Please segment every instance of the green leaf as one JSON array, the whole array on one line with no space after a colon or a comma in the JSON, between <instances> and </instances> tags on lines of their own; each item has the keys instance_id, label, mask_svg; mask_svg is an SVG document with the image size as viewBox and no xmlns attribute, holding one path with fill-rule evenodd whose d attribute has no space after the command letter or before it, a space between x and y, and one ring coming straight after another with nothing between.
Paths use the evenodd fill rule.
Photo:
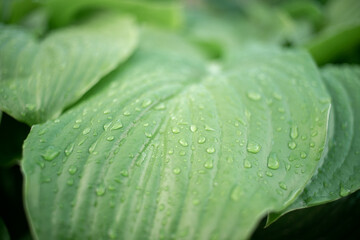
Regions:
<instances>
[{"instance_id":1,"label":"green leaf","mask_svg":"<svg viewBox=\"0 0 360 240\"><path fill-rule=\"evenodd\" d=\"M334 133L332 139L330 140L328 153L324 160L324 162L313 177L311 181L306 187L303 192L295 202L282 212L271 214L269 215L268 224L273 222L282 215L293 210L321 204L336 200L360 189L360 177L357 173L360 169L360 115L358 111L360 100L359 92L360 90L360 66L328 66L322 70L323 79L332 98L333 113L334 121Z\"/></svg>"},{"instance_id":2,"label":"green leaf","mask_svg":"<svg viewBox=\"0 0 360 240\"><path fill-rule=\"evenodd\" d=\"M308 54L300 51L249 53L232 65L225 66L210 64L184 43L178 44L160 35L154 36L143 35L144 42L136 54L126 65L109 76L107 85L58 119L34 126L24 145L23 171L25 176L25 195L26 207L34 234L39 239L107 239L168 239L172 238L207 239L214 237L221 239L247 239L261 217L268 212L282 209L291 203L302 190L317 168L325 143L330 100L322 83L316 67ZM309 148L310 142L315 142L316 148Z\"/></svg>"},{"instance_id":3,"label":"green leaf","mask_svg":"<svg viewBox=\"0 0 360 240\"><path fill-rule=\"evenodd\" d=\"M18 120L30 124L39 123L57 117L67 107L75 102L105 75L114 69L120 63L127 59L134 49L137 37L136 29L132 20L125 17L101 16L81 25L60 30L52 33L40 42L28 33L14 26L0 26L0 66L2 73L0 77L0 109Z\"/></svg>"},{"instance_id":4,"label":"green leaf","mask_svg":"<svg viewBox=\"0 0 360 240\"><path fill-rule=\"evenodd\" d=\"M105 9L120 12L125 12L133 14L139 20L149 23L155 23L155 24L171 28L176 28L180 26L182 22L182 5L177 1L167 1L129 0L78 0L74 1L70 0L43 0L44 4L50 15L52 25L57 27L69 24L79 13L83 13L87 11L96 9L101 10ZM58 9L62 10L61 14L58 14Z\"/></svg>"},{"instance_id":5,"label":"green leaf","mask_svg":"<svg viewBox=\"0 0 360 240\"><path fill-rule=\"evenodd\" d=\"M305 45L319 65L333 60L345 52L350 51L360 44L360 1L356 0L342 0L340 1L332 0L329 5L326 12L326 17L327 23L324 29L313 39L306 44Z\"/></svg>"}]
</instances>

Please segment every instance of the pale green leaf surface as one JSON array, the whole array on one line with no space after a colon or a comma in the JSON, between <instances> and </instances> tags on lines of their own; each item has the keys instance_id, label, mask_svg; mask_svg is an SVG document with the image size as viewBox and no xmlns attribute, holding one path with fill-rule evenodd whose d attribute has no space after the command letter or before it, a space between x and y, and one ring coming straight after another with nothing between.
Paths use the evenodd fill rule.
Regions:
<instances>
[{"instance_id":1,"label":"pale green leaf surface","mask_svg":"<svg viewBox=\"0 0 360 240\"><path fill-rule=\"evenodd\" d=\"M25 193L26 207L34 235L39 239L209 239L214 236L223 239L247 239L261 217L269 211L280 210L290 204L302 190L317 168L325 143L330 100L322 83L317 69L308 54L300 51L247 54L230 68L209 64L186 44L170 46L172 41L161 40L161 36L153 37L144 34L145 43L131 60L122 68L110 75L109 85L63 115L59 119L40 125L35 125L24 145L23 171L25 176ZM316 148L309 148L309 142L315 142Z\"/></svg>"},{"instance_id":2,"label":"pale green leaf surface","mask_svg":"<svg viewBox=\"0 0 360 240\"><path fill-rule=\"evenodd\" d=\"M360 171L360 113L358 112L360 101L360 67L356 66L330 66L324 68L322 71L323 78L327 88L332 98L332 102L334 114L334 125L335 125L333 138L329 141L329 150L323 164L312 178L311 182L307 185L303 192L295 202L282 212L269 215L268 224L273 222L282 215L293 210L321 204L336 200L360 189L360 175L356 173Z\"/></svg>"},{"instance_id":3,"label":"pale green leaf surface","mask_svg":"<svg viewBox=\"0 0 360 240\"><path fill-rule=\"evenodd\" d=\"M104 76L115 68L120 63L127 59L134 49L137 37L136 27L131 19L126 17L110 16L100 16L81 25L63 29L52 33L40 42L27 32L13 26L0 25L0 109L18 120L31 124L43 122L58 116L64 109L76 101Z\"/></svg>"}]
</instances>

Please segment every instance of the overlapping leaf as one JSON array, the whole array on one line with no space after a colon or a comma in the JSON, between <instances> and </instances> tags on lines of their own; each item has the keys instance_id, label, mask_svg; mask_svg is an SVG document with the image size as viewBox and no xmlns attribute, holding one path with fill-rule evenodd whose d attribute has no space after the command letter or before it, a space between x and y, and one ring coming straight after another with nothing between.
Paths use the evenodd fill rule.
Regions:
<instances>
[{"instance_id":1,"label":"overlapping leaf","mask_svg":"<svg viewBox=\"0 0 360 240\"><path fill-rule=\"evenodd\" d=\"M145 0L78 0L74 1L70 0L42 0L49 13L51 22L54 26L62 26L68 24L81 12L83 13L87 11L96 9L101 10L106 9L124 13L130 13L137 17L137 19L150 23L154 23L163 26L174 28L179 27L182 21L182 6L178 1L166 0L168 1L155 0L151 1ZM62 13L58 15L58 9L62 9Z\"/></svg>"},{"instance_id":2,"label":"overlapping leaf","mask_svg":"<svg viewBox=\"0 0 360 240\"><path fill-rule=\"evenodd\" d=\"M210 64L180 40L143 35L144 43L131 61L107 78L109 83L91 97L52 122L34 126L24 146L24 157L22 165L25 176L25 196L27 209L35 236L39 239L140 239L199 238L242 239L247 238L261 216L270 211L281 210L294 201L313 174L318 165L325 143L330 101L315 65L307 54L301 51L287 52L270 51L263 53L246 54L230 67Z\"/></svg>"},{"instance_id":3,"label":"overlapping leaf","mask_svg":"<svg viewBox=\"0 0 360 240\"><path fill-rule=\"evenodd\" d=\"M342 66L340 67L333 66L324 68L322 72L323 78L332 99L334 122L334 134L329 144L329 151L325 159L323 164L299 197L294 203L281 213L271 214L267 223L271 223L284 213L300 208L317 205L338 199L360 189L360 177L357 173L360 169L360 115L358 111L360 102L360 98L359 94L360 88L360 68L357 66Z\"/></svg>"},{"instance_id":4,"label":"overlapping leaf","mask_svg":"<svg viewBox=\"0 0 360 240\"><path fill-rule=\"evenodd\" d=\"M132 52L136 44L136 29L132 20L125 17L110 16L96 18L80 26L66 28L52 33L40 42L28 33L14 26L0 26L0 109L19 120L31 124L43 122L59 115L63 109L76 101L104 76L126 59Z\"/></svg>"}]
</instances>

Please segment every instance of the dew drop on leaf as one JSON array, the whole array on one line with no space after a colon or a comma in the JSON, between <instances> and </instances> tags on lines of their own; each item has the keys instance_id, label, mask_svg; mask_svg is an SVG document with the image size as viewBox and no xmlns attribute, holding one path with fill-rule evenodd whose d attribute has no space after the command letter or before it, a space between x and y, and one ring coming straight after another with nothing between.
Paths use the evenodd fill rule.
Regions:
<instances>
[{"instance_id":1,"label":"dew drop on leaf","mask_svg":"<svg viewBox=\"0 0 360 240\"><path fill-rule=\"evenodd\" d=\"M345 188L341 185L340 188L340 193L339 193L341 197L344 197L350 194L350 190Z\"/></svg>"},{"instance_id":2,"label":"dew drop on leaf","mask_svg":"<svg viewBox=\"0 0 360 240\"><path fill-rule=\"evenodd\" d=\"M72 152L74 147L74 143L71 143L71 145L70 143L64 151L66 156L69 156Z\"/></svg>"},{"instance_id":3,"label":"dew drop on leaf","mask_svg":"<svg viewBox=\"0 0 360 240\"><path fill-rule=\"evenodd\" d=\"M279 168L279 161L276 153L270 153L268 157L268 160L267 164L268 168L275 170Z\"/></svg>"},{"instance_id":4,"label":"dew drop on leaf","mask_svg":"<svg viewBox=\"0 0 360 240\"><path fill-rule=\"evenodd\" d=\"M181 146L187 147L188 146L188 142L184 139L180 139L179 142Z\"/></svg>"},{"instance_id":5,"label":"dew drop on leaf","mask_svg":"<svg viewBox=\"0 0 360 240\"><path fill-rule=\"evenodd\" d=\"M212 160L208 160L204 163L204 167L208 169L212 169L213 168L213 164Z\"/></svg>"},{"instance_id":6,"label":"dew drop on leaf","mask_svg":"<svg viewBox=\"0 0 360 240\"><path fill-rule=\"evenodd\" d=\"M304 159L308 156L307 155L305 152L301 152L300 155L301 158Z\"/></svg>"},{"instance_id":7,"label":"dew drop on leaf","mask_svg":"<svg viewBox=\"0 0 360 240\"><path fill-rule=\"evenodd\" d=\"M261 149L261 146L257 143L253 142L249 142L247 145L247 151L250 153L254 153L254 154L258 153Z\"/></svg>"},{"instance_id":8,"label":"dew drop on leaf","mask_svg":"<svg viewBox=\"0 0 360 240\"><path fill-rule=\"evenodd\" d=\"M114 140L114 136L110 136L105 139L108 141L113 141Z\"/></svg>"},{"instance_id":9,"label":"dew drop on leaf","mask_svg":"<svg viewBox=\"0 0 360 240\"><path fill-rule=\"evenodd\" d=\"M288 144L288 147L292 150L294 150L296 147L297 146L295 142L294 141L290 141Z\"/></svg>"},{"instance_id":10,"label":"dew drop on leaf","mask_svg":"<svg viewBox=\"0 0 360 240\"><path fill-rule=\"evenodd\" d=\"M298 136L298 127L297 126L293 126L292 128L291 126L290 132L290 136L292 139L296 139Z\"/></svg>"},{"instance_id":11,"label":"dew drop on leaf","mask_svg":"<svg viewBox=\"0 0 360 240\"><path fill-rule=\"evenodd\" d=\"M245 168L251 168L252 166L251 162L247 159L245 159L243 164Z\"/></svg>"},{"instance_id":12,"label":"dew drop on leaf","mask_svg":"<svg viewBox=\"0 0 360 240\"><path fill-rule=\"evenodd\" d=\"M105 194L106 190L106 189L103 184L100 184L96 189L96 195L99 196L103 196Z\"/></svg>"},{"instance_id":13,"label":"dew drop on leaf","mask_svg":"<svg viewBox=\"0 0 360 240\"><path fill-rule=\"evenodd\" d=\"M279 182L279 185L281 189L286 190L287 190L287 185L283 182Z\"/></svg>"},{"instance_id":14,"label":"dew drop on leaf","mask_svg":"<svg viewBox=\"0 0 360 240\"><path fill-rule=\"evenodd\" d=\"M115 122L111 129L111 130L115 130L119 129L123 127L123 125L121 121L116 121L118 122Z\"/></svg>"},{"instance_id":15,"label":"dew drop on leaf","mask_svg":"<svg viewBox=\"0 0 360 240\"><path fill-rule=\"evenodd\" d=\"M143 101L142 106L144 108L148 107L152 102L151 99L147 99Z\"/></svg>"},{"instance_id":16,"label":"dew drop on leaf","mask_svg":"<svg viewBox=\"0 0 360 240\"><path fill-rule=\"evenodd\" d=\"M74 175L77 171L77 167L75 166L70 166L68 170L68 172L72 175Z\"/></svg>"},{"instance_id":17,"label":"dew drop on leaf","mask_svg":"<svg viewBox=\"0 0 360 240\"><path fill-rule=\"evenodd\" d=\"M206 139L205 137L201 136L200 138L199 136L198 143L201 144L205 143Z\"/></svg>"},{"instance_id":18,"label":"dew drop on leaf","mask_svg":"<svg viewBox=\"0 0 360 240\"><path fill-rule=\"evenodd\" d=\"M191 125L190 128L191 132L196 132L197 130L197 129L196 125Z\"/></svg>"},{"instance_id":19,"label":"dew drop on leaf","mask_svg":"<svg viewBox=\"0 0 360 240\"><path fill-rule=\"evenodd\" d=\"M173 171L173 173L177 175L180 174L181 170L180 168L174 168Z\"/></svg>"},{"instance_id":20,"label":"dew drop on leaf","mask_svg":"<svg viewBox=\"0 0 360 240\"><path fill-rule=\"evenodd\" d=\"M172 130L173 133L175 134L180 133L180 129L177 127L173 127Z\"/></svg>"},{"instance_id":21,"label":"dew drop on leaf","mask_svg":"<svg viewBox=\"0 0 360 240\"><path fill-rule=\"evenodd\" d=\"M60 154L60 151L55 150L54 147L51 146L45 151L46 152L41 155L43 159L47 161L51 161L55 158Z\"/></svg>"},{"instance_id":22,"label":"dew drop on leaf","mask_svg":"<svg viewBox=\"0 0 360 240\"><path fill-rule=\"evenodd\" d=\"M207 153L211 154L215 152L215 148L214 147L211 147L207 148L206 152L207 150Z\"/></svg>"},{"instance_id":23,"label":"dew drop on leaf","mask_svg":"<svg viewBox=\"0 0 360 240\"><path fill-rule=\"evenodd\" d=\"M127 170L122 170L120 173L122 176L127 177L129 176L129 174Z\"/></svg>"},{"instance_id":24,"label":"dew drop on leaf","mask_svg":"<svg viewBox=\"0 0 360 240\"><path fill-rule=\"evenodd\" d=\"M85 128L82 133L85 135L89 133L91 129L89 128Z\"/></svg>"},{"instance_id":25,"label":"dew drop on leaf","mask_svg":"<svg viewBox=\"0 0 360 240\"><path fill-rule=\"evenodd\" d=\"M258 93L250 91L250 92L247 93L247 96L250 100L257 101L261 99L261 95Z\"/></svg>"}]
</instances>

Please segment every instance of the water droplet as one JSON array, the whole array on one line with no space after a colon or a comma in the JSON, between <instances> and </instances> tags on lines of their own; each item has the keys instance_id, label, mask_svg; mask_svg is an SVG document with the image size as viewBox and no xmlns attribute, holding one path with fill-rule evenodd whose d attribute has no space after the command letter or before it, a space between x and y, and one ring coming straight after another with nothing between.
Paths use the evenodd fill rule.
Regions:
<instances>
[{"instance_id":1,"label":"water droplet","mask_svg":"<svg viewBox=\"0 0 360 240\"><path fill-rule=\"evenodd\" d=\"M349 195L351 190L349 189L344 188L341 184L340 189L340 194L339 192L340 196L344 197Z\"/></svg>"},{"instance_id":2,"label":"water droplet","mask_svg":"<svg viewBox=\"0 0 360 240\"><path fill-rule=\"evenodd\" d=\"M231 193L230 197L231 199L231 200L235 201L239 201L241 197L242 193L242 188L241 190L240 186L236 186Z\"/></svg>"},{"instance_id":3,"label":"water droplet","mask_svg":"<svg viewBox=\"0 0 360 240\"><path fill-rule=\"evenodd\" d=\"M148 138L151 138L152 137L152 133L145 132L145 136Z\"/></svg>"},{"instance_id":4,"label":"water droplet","mask_svg":"<svg viewBox=\"0 0 360 240\"><path fill-rule=\"evenodd\" d=\"M268 161L267 164L268 168L275 170L279 168L279 161L277 156L276 153L270 153L268 157Z\"/></svg>"},{"instance_id":5,"label":"water droplet","mask_svg":"<svg viewBox=\"0 0 360 240\"><path fill-rule=\"evenodd\" d=\"M288 144L288 147L292 150L294 150L296 147L297 146L295 142L294 141L290 141Z\"/></svg>"},{"instance_id":6,"label":"water droplet","mask_svg":"<svg viewBox=\"0 0 360 240\"><path fill-rule=\"evenodd\" d=\"M124 111L123 114L125 116L130 116L132 114L128 111Z\"/></svg>"},{"instance_id":7,"label":"water droplet","mask_svg":"<svg viewBox=\"0 0 360 240\"><path fill-rule=\"evenodd\" d=\"M184 151L180 151L179 154L181 156L185 156L186 152Z\"/></svg>"},{"instance_id":8,"label":"water droplet","mask_svg":"<svg viewBox=\"0 0 360 240\"><path fill-rule=\"evenodd\" d=\"M196 132L197 130L197 129L196 125L191 125L190 128L191 132Z\"/></svg>"},{"instance_id":9,"label":"water droplet","mask_svg":"<svg viewBox=\"0 0 360 240\"><path fill-rule=\"evenodd\" d=\"M211 147L207 148L206 152L207 150L207 153L211 154L215 152L215 148L214 147Z\"/></svg>"},{"instance_id":10,"label":"water droplet","mask_svg":"<svg viewBox=\"0 0 360 240\"><path fill-rule=\"evenodd\" d=\"M305 152L301 152L300 155L301 158L304 159L308 156L307 155Z\"/></svg>"},{"instance_id":11,"label":"water droplet","mask_svg":"<svg viewBox=\"0 0 360 240\"><path fill-rule=\"evenodd\" d=\"M315 143L313 142L312 141L309 145L311 146L309 147L313 147L311 148L315 147Z\"/></svg>"},{"instance_id":12,"label":"water droplet","mask_svg":"<svg viewBox=\"0 0 360 240\"><path fill-rule=\"evenodd\" d=\"M112 111L108 109L106 109L106 111L105 109L103 113L106 114L108 114Z\"/></svg>"},{"instance_id":13,"label":"water droplet","mask_svg":"<svg viewBox=\"0 0 360 240\"><path fill-rule=\"evenodd\" d=\"M298 136L298 127L297 126L293 126L292 128L291 126L290 132L290 136L292 139L296 139Z\"/></svg>"},{"instance_id":14,"label":"water droplet","mask_svg":"<svg viewBox=\"0 0 360 240\"><path fill-rule=\"evenodd\" d=\"M253 142L248 142L247 146L247 150L248 152L256 154L257 153L261 150L261 146L257 143Z\"/></svg>"},{"instance_id":15,"label":"water droplet","mask_svg":"<svg viewBox=\"0 0 360 240\"><path fill-rule=\"evenodd\" d=\"M266 173L265 174L270 177L274 176L273 175L270 171L266 171Z\"/></svg>"},{"instance_id":16,"label":"water droplet","mask_svg":"<svg viewBox=\"0 0 360 240\"><path fill-rule=\"evenodd\" d=\"M184 146L185 147L189 146L188 145L188 142L184 139L180 139L179 141L180 145Z\"/></svg>"},{"instance_id":17,"label":"water droplet","mask_svg":"<svg viewBox=\"0 0 360 240\"><path fill-rule=\"evenodd\" d=\"M180 133L180 129L177 127L173 127L172 130L173 133L176 134Z\"/></svg>"},{"instance_id":18,"label":"water droplet","mask_svg":"<svg viewBox=\"0 0 360 240\"><path fill-rule=\"evenodd\" d=\"M68 172L72 175L74 175L77 171L78 170L76 166L70 166L68 170Z\"/></svg>"},{"instance_id":19,"label":"water droplet","mask_svg":"<svg viewBox=\"0 0 360 240\"><path fill-rule=\"evenodd\" d=\"M74 147L74 143L72 143L68 145L64 152L65 152L65 155L68 156L72 153Z\"/></svg>"},{"instance_id":20,"label":"water droplet","mask_svg":"<svg viewBox=\"0 0 360 240\"><path fill-rule=\"evenodd\" d=\"M291 165L290 164L286 164L286 170L289 171L291 167Z\"/></svg>"},{"instance_id":21,"label":"water droplet","mask_svg":"<svg viewBox=\"0 0 360 240\"><path fill-rule=\"evenodd\" d=\"M162 103L158 104L155 108L157 110L164 110L166 107L164 103Z\"/></svg>"},{"instance_id":22,"label":"water droplet","mask_svg":"<svg viewBox=\"0 0 360 240\"><path fill-rule=\"evenodd\" d=\"M89 133L91 129L89 128L85 128L82 133L85 135Z\"/></svg>"},{"instance_id":23,"label":"water droplet","mask_svg":"<svg viewBox=\"0 0 360 240\"><path fill-rule=\"evenodd\" d=\"M277 132L281 132L282 128L280 127L279 126L276 130Z\"/></svg>"},{"instance_id":24,"label":"water droplet","mask_svg":"<svg viewBox=\"0 0 360 240\"><path fill-rule=\"evenodd\" d=\"M103 184L100 184L96 189L96 195L99 196L103 196L105 194L106 190L106 189Z\"/></svg>"},{"instance_id":25,"label":"water droplet","mask_svg":"<svg viewBox=\"0 0 360 240\"><path fill-rule=\"evenodd\" d=\"M168 152L169 155L172 155L174 152L173 148L172 150L171 148Z\"/></svg>"},{"instance_id":26,"label":"water droplet","mask_svg":"<svg viewBox=\"0 0 360 240\"><path fill-rule=\"evenodd\" d=\"M74 129L78 129L80 126L81 125L77 123L73 125L73 127Z\"/></svg>"},{"instance_id":27,"label":"water droplet","mask_svg":"<svg viewBox=\"0 0 360 240\"><path fill-rule=\"evenodd\" d=\"M60 154L60 151L55 150L54 147L50 146L45 152L45 153L41 155L43 159L47 161L51 161L55 158Z\"/></svg>"},{"instance_id":28,"label":"water droplet","mask_svg":"<svg viewBox=\"0 0 360 240\"><path fill-rule=\"evenodd\" d=\"M205 125L205 130L208 131L214 131L214 129L207 125Z\"/></svg>"},{"instance_id":29,"label":"water droplet","mask_svg":"<svg viewBox=\"0 0 360 240\"><path fill-rule=\"evenodd\" d=\"M311 135L312 136L314 137L317 136L318 132L317 131L313 131Z\"/></svg>"},{"instance_id":30,"label":"water droplet","mask_svg":"<svg viewBox=\"0 0 360 240\"><path fill-rule=\"evenodd\" d=\"M252 166L251 162L247 159L245 159L243 163L244 167L247 168L251 168Z\"/></svg>"},{"instance_id":31,"label":"water droplet","mask_svg":"<svg viewBox=\"0 0 360 240\"><path fill-rule=\"evenodd\" d=\"M287 185L283 182L279 182L279 185L281 189L286 190L287 190Z\"/></svg>"},{"instance_id":32,"label":"water droplet","mask_svg":"<svg viewBox=\"0 0 360 240\"><path fill-rule=\"evenodd\" d=\"M127 170L122 170L120 173L122 176L127 177L129 176L129 174Z\"/></svg>"},{"instance_id":33,"label":"water droplet","mask_svg":"<svg viewBox=\"0 0 360 240\"><path fill-rule=\"evenodd\" d=\"M118 122L115 122L111 129L111 130L115 130L119 129L123 127L123 125L121 121L116 121Z\"/></svg>"},{"instance_id":34,"label":"water droplet","mask_svg":"<svg viewBox=\"0 0 360 240\"><path fill-rule=\"evenodd\" d=\"M94 151L96 147L97 143L98 142L94 142L89 148L89 150L88 148L89 153L96 154L98 153Z\"/></svg>"},{"instance_id":35,"label":"water droplet","mask_svg":"<svg viewBox=\"0 0 360 240\"><path fill-rule=\"evenodd\" d=\"M67 181L67 185L72 186L74 182L73 178L69 178Z\"/></svg>"},{"instance_id":36,"label":"water droplet","mask_svg":"<svg viewBox=\"0 0 360 240\"><path fill-rule=\"evenodd\" d=\"M201 144L205 143L206 139L205 137L201 136L200 136L198 140L198 143Z\"/></svg>"},{"instance_id":37,"label":"water droplet","mask_svg":"<svg viewBox=\"0 0 360 240\"><path fill-rule=\"evenodd\" d=\"M151 99L147 99L143 101L142 106L144 108L148 107L152 102L152 100Z\"/></svg>"},{"instance_id":38,"label":"water droplet","mask_svg":"<svg viewBox=\"0 0 360 240\"><path fill-rule=\"evenodd\" d=\"M111 122L109 122L105 124L104 123L103 127L105 131L107 131L111 124Z\"/></svg>"},{"instance_id":39,"label":"water droplet","mask_svg":"<svg viewBox=\"0 0 360 240\"><path fill-rule=\"evenodd\" d=\"M114 140L114 136L110 136L105 139L108 141L113 141Z\"/></svg>"},{"instance_id":40,"label":"water droplet","mask_svg":"<svg viewBox=\"0 0 360 240\"><path fill-rule=\"evenodd\" d=\"M250 92L247 93L247 97L252 100L257 101L261 99L261 95L259 93L250 91Z\"/></svg>"},{"instance_id":41,"label":"water droplet","mask_svg":"<svg viewBox=\"0 0 360 240\"><path fill-rule=\"evenodd\" d=\"M174 168L173 171L173 173L177 175L180 174L181 170L180 168Z\"/></svg>"},{"instance_id":42,"label":"water droplet","mask_svg":"<svg viewBox=\"0 0 360 240\"><path fill-rule=\"evenodd\" d=\"M204 167L208 169L212 169L213 168L213 164L212 160L208 160L204 163Z\"/></svg>"}]
</instances>

